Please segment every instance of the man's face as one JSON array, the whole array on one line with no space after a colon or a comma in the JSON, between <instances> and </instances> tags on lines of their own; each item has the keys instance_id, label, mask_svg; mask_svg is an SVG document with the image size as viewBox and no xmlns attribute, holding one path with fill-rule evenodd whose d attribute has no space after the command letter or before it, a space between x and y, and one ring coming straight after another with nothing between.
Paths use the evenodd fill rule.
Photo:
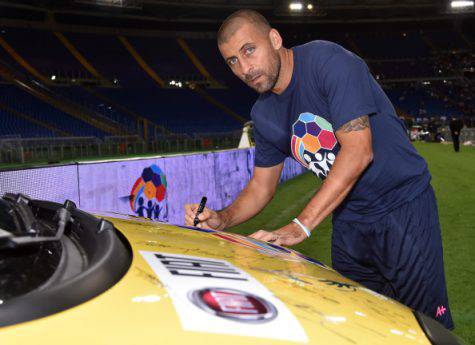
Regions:
<instances>
[{"instance_id":1,"label":"man's face","mask_svg":"<svg viewBox=\"0 0 475 345\"><path fill-rule=\"evenodd\" d=\"M272 89L275 85L279 77L280 67L281 63L278 51L274 48L268 35L253 27L252 24L244 23L227 41L219 45L219 49L226 62L236 76L246 83L250 87L259 93L264 93Z\"/></svg>"}]
</instances>

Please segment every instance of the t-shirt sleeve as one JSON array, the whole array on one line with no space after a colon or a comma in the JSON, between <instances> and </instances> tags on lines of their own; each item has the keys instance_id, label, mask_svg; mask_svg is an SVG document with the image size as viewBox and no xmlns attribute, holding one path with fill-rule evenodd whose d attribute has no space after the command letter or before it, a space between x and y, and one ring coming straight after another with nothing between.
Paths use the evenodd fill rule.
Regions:
<instances>
[{"instance_id":1,"label":"t-shirt sleeve","mask_svg":"<svg viewBox=\"0 0 475 345\"><path fill-rule=\"evenodd\" d=\"M331 122L335 131L348 122L362 116L376 113L377 109L373 95L371 84L371 75L365 62L350 52L345 51L336 53L327 61L322 69L323 81L323 90L327 96L330 113Z\"/></svg>"},{"instance_id":2,"label":"t-shirt sleeve","mask_svg":"<svg viewBox=\"0 0 475 345\"><path fill-rule=\"evenodd\" d=\"M271 167L279 164L283 162L287 156L268 141L264 138L262 136L255 126L254 129L254 138L256 146L255 151L255 167Z\"/></svg>"}]
</instances>

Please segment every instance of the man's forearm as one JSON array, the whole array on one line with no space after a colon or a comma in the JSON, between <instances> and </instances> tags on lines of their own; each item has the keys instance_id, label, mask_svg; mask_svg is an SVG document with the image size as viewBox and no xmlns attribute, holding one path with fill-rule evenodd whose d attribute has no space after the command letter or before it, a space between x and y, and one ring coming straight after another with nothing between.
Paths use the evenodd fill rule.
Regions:
<instances>
[{"instance_id":1,"label":"man's forearm","mask_svg":"<svg viewBox=\"0 0 475 345\"><path fill-rule=\"evenodd\" d=\"M238 225L258 214L269 202L273 197L275 190L263 190L262 186L260 186L256 180L252 179L249 183L232 204L226 208L218 212L223 219L223 224L222 229Z\"/></svg>"},{"instance_id":2,"label":"man's forearm","mask_svg":"<svg viewBox=\"0 0 475 345\"><path fill-rule=\"evenodd\" d=\"M298 217L301 222L305 224L308 228L313 229L325 219L345 198L351 190L361 174L371 162L372 158L372 153L362 152L356 155L353 150L346 150L342 148L338 155L330 172L327 178L324 182L322 186L307 205Z\"/></svg>"}]
</instances>

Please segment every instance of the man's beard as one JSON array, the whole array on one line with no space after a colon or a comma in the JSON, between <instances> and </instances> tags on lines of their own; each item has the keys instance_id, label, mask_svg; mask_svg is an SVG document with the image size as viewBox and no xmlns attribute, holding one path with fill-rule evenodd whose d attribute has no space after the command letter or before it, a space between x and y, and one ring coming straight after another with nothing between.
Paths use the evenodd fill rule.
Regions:
<instances>
[{"instance_id":1,"label":"man's beard","mask_svg":"<svg viewBox=\"0 0 475 345\"><path fill-rule=\"evenodd\" d=\"M277 52L272 58L271 67L271 71L268 73L263 72L262 70L258 70L249 75L245 75L245 81L247 85L257 92L261 94L265 93L274 88L279 78L281 65L280 55ZM263 80L256 84L252 84L252 79L258 76L262 76Z\"/></svg>"}]
</instances>

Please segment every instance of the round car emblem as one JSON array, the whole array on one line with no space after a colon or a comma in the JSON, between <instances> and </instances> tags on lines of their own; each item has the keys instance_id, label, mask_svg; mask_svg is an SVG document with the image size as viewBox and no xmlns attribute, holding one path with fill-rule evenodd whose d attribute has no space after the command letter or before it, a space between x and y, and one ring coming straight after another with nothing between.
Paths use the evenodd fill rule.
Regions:
<instances>
[{"instance_id":1,"label":"round car emblem","mask_svg":"<svg viewBox=\"0 0 475 345\"><path fill-rule=\"evenodd\" d=\"M192 291L189 295L190 300L201 309L217 316L243 322L265 322L274 319L277 315L277 309L269 302L257 296L239 290L223 288L205 288L198 290Z\"/></svg>"}]
</instances>

